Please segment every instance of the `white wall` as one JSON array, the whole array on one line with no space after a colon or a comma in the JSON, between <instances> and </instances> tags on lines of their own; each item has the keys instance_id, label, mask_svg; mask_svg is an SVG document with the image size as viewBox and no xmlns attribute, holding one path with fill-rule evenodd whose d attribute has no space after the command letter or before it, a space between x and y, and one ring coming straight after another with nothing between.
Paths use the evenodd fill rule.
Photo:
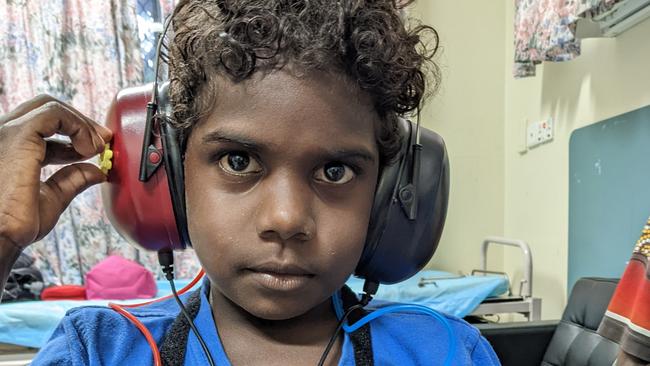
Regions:
<instances>
[{"instance_id":1,"label":"white wall","mask_svg":"<svg viewBox=\"0 0 650 366\"><path fill-rule=\"evenodd\" d=\"M543 299L542 318L559 318L566 303L568 250L568 151L570 134L574 129L650 104L650 19L613 39L587 39L582 42L582 55L570 62L539 65L537 77L516 80L512 77L513 55L514 1L488 1L480 0L448 1L421 0L412 13L439 30L443 49L440 59L444 78L441 92L424 111L425 125L441 133L449 146L451 168L451 195L448 221L440 247L430 266L451 271L468 271L478 266L479 244L485 235L499 235L524 239L531 245L534 259L534 295ZM556 123L555 140L523 154L518 153L524 144L525 122L552 117ZM490 259L492 269L503 268L514 275L513 284L521 278L521 253L515 248L494 252Z\"/></svg>"},{"instance_id":2,"label":"white wall","mask_svg":"<svg viewBox=\"0 0 650 366\"><path fill-rule=\"evenodd\" d=\"M513 54L513 31L506 32L505 97L505 144L504 148L505 178L504 235L528 239L534 256L534 295L543 298L543 318L559 318L566 302L568 263L568 169L570 135L576 129L650 104L650 21L647 20L615 38L607 39L587 39L582 41L582 54L574 60L562 63L544 63L535 78L516 80L511 77ZM525 121L543 119L551 117L555 120L555 138L551 143L537 147L522 155L518 151L523 144ZM520 253L506 249L503 259L507 270L511 270ZM513 29L514 2L509 1L506 11L507 30Z\"/></svg>"},{"instance_id":3,"label":"white wall","mask_svg":"<svg viewBox=\"0 0 650 366\"><path fill-rule=\"evenodd\" d=\"M505 30L505 3L489 1L439 1L421 0L411 14L422 18L424 23L433 25L440 35L441 52L438 61L442 68L443 80L441 90L425 108L421 118L425 126L439 132L446 141L450 159L451 187L449 210L445 230L438 250L429 267L456 272L460 270L466 273L479 266L480 244L485 236L499 234L503 231L504 179L503 149L504 145L504 106L503 99L504 85L503 70L505 47L503 35ZM502 268L502 252L498 250L491 251L489 261L491 267L498 269Z\"/></svg>"}]
</instances>

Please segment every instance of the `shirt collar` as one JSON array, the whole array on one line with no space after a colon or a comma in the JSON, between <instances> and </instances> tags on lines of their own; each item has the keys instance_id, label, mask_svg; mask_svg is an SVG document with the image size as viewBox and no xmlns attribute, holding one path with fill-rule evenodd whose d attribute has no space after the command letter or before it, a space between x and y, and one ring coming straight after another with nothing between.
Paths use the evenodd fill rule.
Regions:
<instances>
[{"instance_id":1,"label":"shirt collar","mask_svg":"<svg viewBox=\"0 0 650 366\"><path fill-rule=\"evenodd\" d=\"M210 352L215 363L220 366L231 366L221 342L212 313L211 305L208 299L210 288L210 283L206 276L203 282L201 289L201 301L199 311L195 319L194 323L205 342L207 347ZM201 365L208 364L207 359L198 340L193 331L189 332L185 361L184 365ZM344 339L340 364L344 364L343 360L349 359L353 351L348 334L344 332ZM342 304L339 290L332 297L332 304L336 313L340 320L339 312L342 311Z\"/></svg>"}]
</instances>

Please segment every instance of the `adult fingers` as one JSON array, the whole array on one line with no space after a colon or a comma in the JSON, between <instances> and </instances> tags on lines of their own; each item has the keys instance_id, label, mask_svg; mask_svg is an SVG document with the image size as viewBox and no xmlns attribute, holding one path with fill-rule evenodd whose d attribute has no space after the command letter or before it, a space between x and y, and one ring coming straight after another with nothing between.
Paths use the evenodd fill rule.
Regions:
<instances>
[{"instance_id":1,"label":"adult fingers","mask_svg":"<svg viewBox=\"0 0 650 366\"><path fill-rule=\"evenodd\" d=\"M0 117L0 126L8 122L19 118L34 110L39 108L49 103L56 103L62 106L80 119L85 121L92 126L103 139L105 141L110 141L112 138L112 132L107 128L101 125L89 118L72 106L49 95L45 94L41 94L28 101L21 104L12 111Z\"/></svg>"},{"instance_id":2,"label":"adult fingers","mask_svg":"<svg viewBox=\"0 0 650 366\"><path fill-rule=\"evenodd\" d=\"M42 94L35 97L29 100L18 105L15 109L4 115L0 117L0 126L10 121L18 118L26 114L32 110L37 108L46 103L52 101L56 101L56 99L46 94Z\"/></svg>"},{"instance_id":3,"label":"adult fingers","mask_svg":"<svg viewBox=\"0 0 650 366\"><path fill-rule=\"evenodd\" d=\"M55 102L63 105L72 111L80 117L80 118L85 119L90 122L91 120L82 113L70 105L55 98L50 95L46 94L41 94L23 103L18 106L12 111L0 117L0 125L12 120L19 118L33 110L38 108L47 103L51 102Z\"/></svg>"},{"instance_id":4,"label":"adult fingers","mask_svg":"<svg viewBox=\"0 0 650 366\"><path fill-rule=\"evenodd\" d=\"M45 166L51 164L66 164L81 161L87 159L77 152L74 148L72 144L67 142L54 140L47 140L45 156L42 166Z\"/></svg>"},{"instance_id":5,"label":"adult fingers","mask_svg":"<svg viewBox=\"0 0 650 366\"><path fill-rule=\"evenodd\" d=\"M101 135L95 125L84 118L79 116L63 104L56 102L47 102L41 106L28 112L17 119L8 122L6 126L13 125L21 125L21 128L26 127L28 133L36 132L42 138L50 137L56 133L69 136L75 150L81 155L85 157L90 157L102 151L106 140ZM105 133L106 137L110 134Z\"/></svg>"},{"instance_id":6,"label":"adult fingers","mask_svg":"<svg viewBox=\"0 0 650 366\"><path fill-rule=\"evenodd\" d=\"M70 203L73 198L92 185L106 181L106 176L95 165L88 163L78 163L67 165L56 172L44 183L41 189L40 208L40 216L42 225L40 230L43 234L49 232L56 222L61 214Z\"/></svg>"}]
</instances>

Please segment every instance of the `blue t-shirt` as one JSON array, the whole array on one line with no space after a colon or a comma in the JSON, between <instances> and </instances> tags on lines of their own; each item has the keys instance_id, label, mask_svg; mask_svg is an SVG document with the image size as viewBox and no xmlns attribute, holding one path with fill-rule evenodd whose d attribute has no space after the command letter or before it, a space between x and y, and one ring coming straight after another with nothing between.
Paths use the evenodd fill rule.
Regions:
<instances>
[{"instance_id":1,"label":"blue t-shirt","mask_svg":"<svg viewBox=\"0 0 650 366\"><path fill-rule=\"evenodd\" d=\"M46 345L42 348L31 365L105 365L142 365L153 364L152 352L142 333L128 320L110 308L94 306L71 309L65 316ZM376 365L443 365L448 352L449 341L445 325L432 316L418 313L398 312L384 315L370 322L370 326L374 360ZM461 319L445 316L454 331L457 344L452 365L499 365L499 361L487 341L479 334L478 330ZM173 298L160 302L128 310L146 326L159 345L165 333L179 313L179 309ZM206 294L210 283L206 281L201 291L201 301L195 324L207 345L217 366L231 365L220 341ZM193 332L189 332L184 365L204 365L208 363L200 345ZM354 365L354 351L349 336L345 334L339 365ZM185 301L189 294L180 296Z\"/></svg>"}]
</instances>

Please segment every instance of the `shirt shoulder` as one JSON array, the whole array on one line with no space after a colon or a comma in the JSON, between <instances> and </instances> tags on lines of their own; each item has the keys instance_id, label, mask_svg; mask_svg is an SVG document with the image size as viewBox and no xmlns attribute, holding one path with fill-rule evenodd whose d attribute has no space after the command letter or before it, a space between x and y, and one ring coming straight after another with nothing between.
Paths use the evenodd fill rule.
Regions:
<instances>
[{"instance_id":1,"label":"shirt shoulder","mask_svg":"<svg viewBox=\"0 0 650 366\"><path fill-rule=\"evenodd\" d=\"M465 321L456 317L436 312L438 316L428 313L406 310L386 314L378 318L371 323L373 349L383 351L374 353L376 364L390 364L443 365L447 357L451 357L451 364L474 365L500 365L499 361L490 345L477 329Z\"/></svg>"},{"instance_id":2,"label":"shirt shoulder","mask_svg":"<svg viewBox=\"0 0 650 366\"><path fill-rule=\"evenodd\" d=\"M650 226L646 225L643 235L637 244L630 260L617 286L611 299L606 312L598 329L598 333L620 345L625 352L646 361L650 361L650 267L647 263L650 259Z\"/></svg>"},{"instance_id":3,"label":"shirt shoulder","mask_svg":"<svg viewBox=\"0 0 650 366\"><path fill-rule=\"evenodd\" d=\"M97 306L85 306L69 310L59 324L49 340L32 361L32 365L107 365L146 364L151 363L152 355L150 348L144 336L136 326L124 316L109 307ZM136 317L149 331L155 340L160 343L166 331L180 311L173 298L135 308L124 308L130 313Z\"/></svg>"}]
</instances>

